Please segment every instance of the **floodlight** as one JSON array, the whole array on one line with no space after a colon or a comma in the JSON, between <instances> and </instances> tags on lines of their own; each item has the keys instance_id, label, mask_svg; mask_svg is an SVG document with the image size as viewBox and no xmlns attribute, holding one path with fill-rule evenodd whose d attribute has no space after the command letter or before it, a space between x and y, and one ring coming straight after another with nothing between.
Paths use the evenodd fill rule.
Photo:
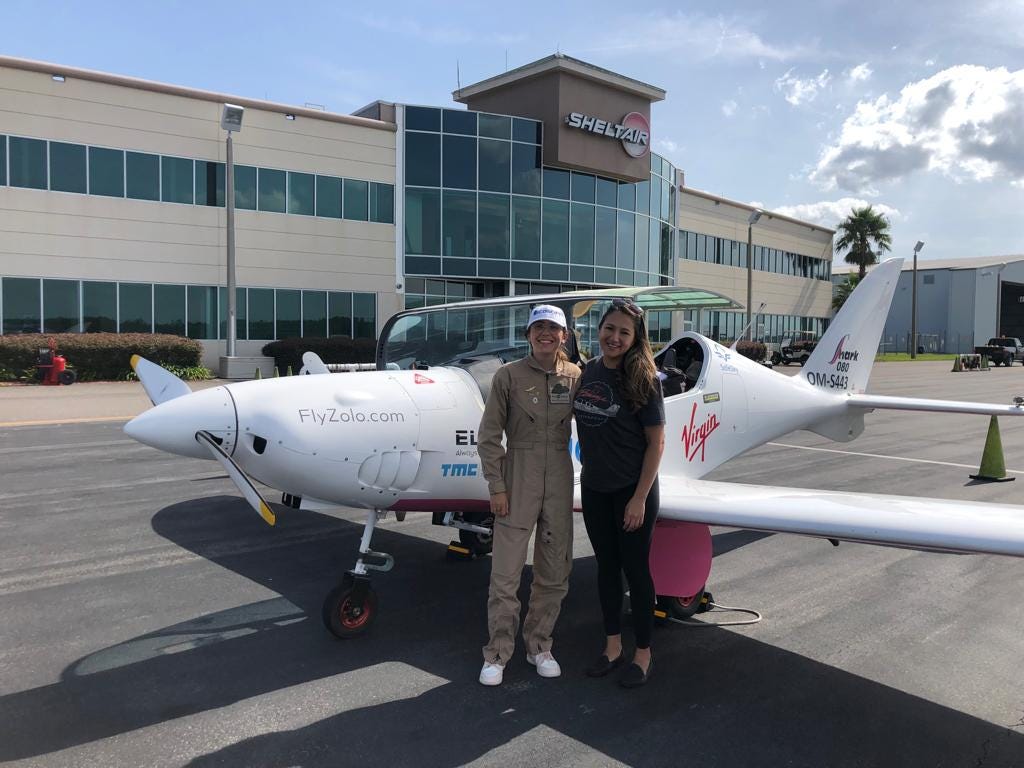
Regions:
<instances>
[{"instance_id":1,"label":"floodlight","mask_svg":"<svg viewBox=\"0 0 1024 768\"><path fill-rule=\"evenodd\" d=\"M221 128L229 132L236 132L241 130L242 122L244 111L244 107L225 103L222 110Z\"/></svg>"}]
</instances>

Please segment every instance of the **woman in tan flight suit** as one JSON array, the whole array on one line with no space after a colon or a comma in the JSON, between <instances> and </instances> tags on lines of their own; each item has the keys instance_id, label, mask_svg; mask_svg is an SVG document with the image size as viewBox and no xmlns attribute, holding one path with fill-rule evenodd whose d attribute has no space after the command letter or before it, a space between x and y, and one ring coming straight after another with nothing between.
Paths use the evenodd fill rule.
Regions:
<instances>
[{"instance_id":1,"label":"woman in tan flight suit","mask_svg":"<svg viewBox=\"0 0 1024 768\"><path fill-rule=\"evenodd\" d=\"M542 677L559 677L561 668L551 653L551 634L567 590L572 561L572 532L573 470L569 450L573 400L581 370L567 360L563 347L568 334L564 312L555 306L540 305L532 309L526 333L532 352L525 358L501 367L494 378L478 433L478 452L489 487L491 508L495 516L488 608L489 641L483 649L484 662L479 679L484 686L501 684L504 668L513 654L521 610L517 594L531 534L536 526L531 592L523 630L528 660Z\"/></svg>"}]
</instances>

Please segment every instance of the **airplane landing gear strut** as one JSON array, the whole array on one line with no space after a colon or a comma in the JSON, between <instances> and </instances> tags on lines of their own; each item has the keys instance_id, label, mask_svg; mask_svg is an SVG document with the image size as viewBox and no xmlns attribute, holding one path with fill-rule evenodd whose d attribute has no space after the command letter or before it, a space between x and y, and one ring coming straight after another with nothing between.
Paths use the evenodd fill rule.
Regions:
<instances>
[{"instance_id":1,"label":"airplane landing gear strut","mask_svg":"<svg viewBox=\"0 0 1024 768\"><path fill-rule=\"evenodd\" d=\"M322 610L322 618L327 629L338 638L345 639L357 636L367 631L377 617L377 597L370 583L369 570L385 572L392 570L394 558L388 554L373 551L369 548L376 522L384 513L375 509L369 509L367 515L359 550L360 555L353 569L346 572L341 582L325 599Z\"/></svg>"}]
</instances>

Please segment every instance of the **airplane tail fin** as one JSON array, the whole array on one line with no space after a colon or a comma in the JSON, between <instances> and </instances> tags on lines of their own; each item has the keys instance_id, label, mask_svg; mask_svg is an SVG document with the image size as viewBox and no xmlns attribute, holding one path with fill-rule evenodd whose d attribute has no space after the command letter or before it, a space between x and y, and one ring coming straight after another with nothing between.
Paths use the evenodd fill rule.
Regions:
<instances>
[{"instance_id":1,"label":"airplane tail fin","mask_svg":"<svg viewBox=\"0 0 1024 768\"><path fill-rule=\"evenodd\" d=\"M895 257L876 266L854 290L834 319L804 366L801 377L812 386L829 391L865 392L881 336L901 271L903 260Z\"/></svg>"}]
</instances>

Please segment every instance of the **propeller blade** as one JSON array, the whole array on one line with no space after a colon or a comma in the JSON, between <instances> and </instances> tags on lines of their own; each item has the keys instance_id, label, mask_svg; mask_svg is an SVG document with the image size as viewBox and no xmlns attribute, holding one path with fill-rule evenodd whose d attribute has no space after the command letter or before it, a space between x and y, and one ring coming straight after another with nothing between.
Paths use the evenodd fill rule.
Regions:
<instances>
[{"instance_id":1,"label":"propeller blade","mask_svg":"<svg viewBox=\"0 0 1024 768\"><path fill-rule=\"evenodd\" d=\"M206 446L214 458L218 460L234 483L253 509L271 526L275 525L276 517L274 513L252 482L240 467L223 450L212 435L208 431L200 430L195 435L197 442Z\"/></svg>"},{"instance_id":2,"label":"propeller blade","mask_svg":"<svg viewBox=\"0 0 1024 768\"><path fill-rule=\"evenodd\" d=\"M186 383L176 376L160 366L138 355L132 355L131 360L131 365L142 384L153 405L158 405L169 400L191 393L191 390Z\"/></svg>"}]
</instances>

